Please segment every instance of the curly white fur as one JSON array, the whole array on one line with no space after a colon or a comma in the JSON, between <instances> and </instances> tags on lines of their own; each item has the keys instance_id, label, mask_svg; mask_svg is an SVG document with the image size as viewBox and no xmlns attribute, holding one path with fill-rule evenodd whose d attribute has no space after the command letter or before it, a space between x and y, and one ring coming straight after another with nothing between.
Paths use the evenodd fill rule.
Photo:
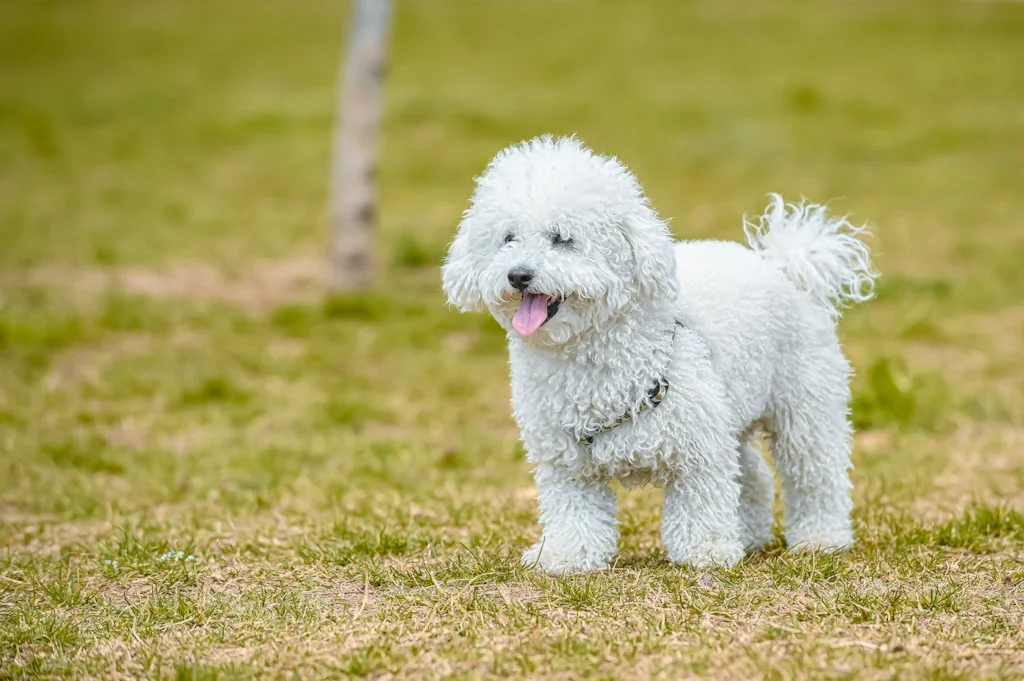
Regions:
<instances>
[{"instance_id":1,"label":"curly white fur","mask_svg":"<svg viewBox=\"0 0 1024 681\"><path fill-rule=\"evenodd\" d=\"M830 220L819 206L787 206L776 196L758 225L746 224L751 246L715 241L676 242L644 196L636 178L616 159L595 154L575 139L542 137L502 150L484 171L450 248L441 276L449 301L463 310L487 309L508 333L513 407L538 486L542 540L524 554L524 562L558 574L609 566L617 546L616 499L609 480L632 486L649 482L665 488L662 536L670 560L695 566L730 565L771 539L774 486L772 471L750 440L760 431L768 432L786 507L786 539L791 546L835 550L852 544L850 485L849 365L841 351L834 327L840 304L868 299L873 274L866 249L846 220ZM661 404L608 431L601 430L645 401L652 382L663 376L671 386ZM579 442L586 434L595 436L590 447Z\"/></svg>"},{"instance_id":2,"label":"curly white fur","mask_svg":"<svg viewBox=\"0 0 1024 681\"><path fill-rule=\"evenodd\" d=\"M750 247L775 263L798 287L813 295L837 320L843 307L850 303L863 302L873 298L874 282L878 275L871 270L869 248L856 237L866 232L865 228L851 225L845 217L834 219L827 216L825 207L811 204L787 204L779 194L769 194L771 201L767 210L756 224L744 218L744 230Z\"/></svg>"}]
</instances>

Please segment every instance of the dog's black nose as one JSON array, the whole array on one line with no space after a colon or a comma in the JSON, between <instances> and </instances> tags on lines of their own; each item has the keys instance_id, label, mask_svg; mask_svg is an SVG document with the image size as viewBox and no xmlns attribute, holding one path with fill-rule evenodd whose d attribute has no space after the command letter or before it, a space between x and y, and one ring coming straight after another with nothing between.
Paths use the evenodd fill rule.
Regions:
<instances>
[{"instance_id":1,"label":"dog's black nose","mask_svg":"<svg viewBox=\"0 0 1024 681\"><path fill-rule=\"evenodd\" d=\"M511 286L521 292L525 290L533 279L534 275L533 271L527 268L521 267L515 267L508 272L508 279Z\"/></svg>"}]
</instances>

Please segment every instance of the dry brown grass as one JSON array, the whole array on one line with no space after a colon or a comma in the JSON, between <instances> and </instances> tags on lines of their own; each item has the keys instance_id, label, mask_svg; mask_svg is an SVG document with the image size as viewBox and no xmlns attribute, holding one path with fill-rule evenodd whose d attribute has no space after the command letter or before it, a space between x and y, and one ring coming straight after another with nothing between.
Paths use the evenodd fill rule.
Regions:
<instances>
[{"instance_id":1,"label":"dry brown grass","mask_svg":"<svg viewBox=\"0 0 1024 681\"><path fill-rule=\"evenodd\" d=\"M324 298L323 192L334 107L341 5L324 0L139 3L0 3L0 69L4 77L0 154L0 672L2 678L804 678L927 679L1024 678L1024 346L1021 118L1024 13L1013 3L735 3L617 2L407 3L398 8L380 177L379 290L360 296ZM519 554L537 538L535 494L510 413L504 338L491 320L446 309L436 270L476 175L498 147L546 131L572 132L629 163L680 237L740 238L740 215L757 211L767 190L824 201L870 224L881 278L877 300L846 313L839 331L854 366L856 548L838 556L788 554L779 544L729 570L697 571L670 565L658 541L661 493L650 489L620 494L621 550L614 568L594 574L553 579L519 566Z\"/></svg>"}]
</instances>

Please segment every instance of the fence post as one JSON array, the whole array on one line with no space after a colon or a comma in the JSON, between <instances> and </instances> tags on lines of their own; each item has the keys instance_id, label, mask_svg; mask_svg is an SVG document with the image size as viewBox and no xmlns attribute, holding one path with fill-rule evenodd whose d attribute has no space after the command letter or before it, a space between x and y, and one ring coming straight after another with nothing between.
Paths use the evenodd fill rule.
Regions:
<instances>
[{"instance_id":1,"label":"fence post","mask_svg":"<svg viewBox=\"0 0 1024 681\"><path fill-rule=\"evenodd\" d=\"M380 125L382 92L387 66L387 46L392 0L353 0L355 7L346 62L342 70L343 75L334 143L330 197L331 262L330 283L333 291L365 290L371 287L373 278L373 232L375 212L376 139Z\"/></svg>"}]
</instances>

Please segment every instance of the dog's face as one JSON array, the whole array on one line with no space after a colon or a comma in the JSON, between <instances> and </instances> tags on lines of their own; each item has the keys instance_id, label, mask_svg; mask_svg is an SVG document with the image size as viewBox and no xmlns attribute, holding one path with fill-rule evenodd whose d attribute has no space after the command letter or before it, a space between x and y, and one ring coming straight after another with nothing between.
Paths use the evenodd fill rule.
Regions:
<instances>
[{"instance_id":1,"label":"dog's face","mask_svg":"<svg viewBox=\"0 0 1024 681\"><path fill-rule=\"evenodd\" d=\"M646 201L634 176L618 160L593 154L575 139L542 137L505 149L494 158L480 178L469 209L465 213L442 270L443 286L450 302L464 311L486 308L506 330L514 331L529 343L562 344L582 332L629 310L644 299L675 295L677 285L671 235Z\"/></svg>"}]
</instances>

